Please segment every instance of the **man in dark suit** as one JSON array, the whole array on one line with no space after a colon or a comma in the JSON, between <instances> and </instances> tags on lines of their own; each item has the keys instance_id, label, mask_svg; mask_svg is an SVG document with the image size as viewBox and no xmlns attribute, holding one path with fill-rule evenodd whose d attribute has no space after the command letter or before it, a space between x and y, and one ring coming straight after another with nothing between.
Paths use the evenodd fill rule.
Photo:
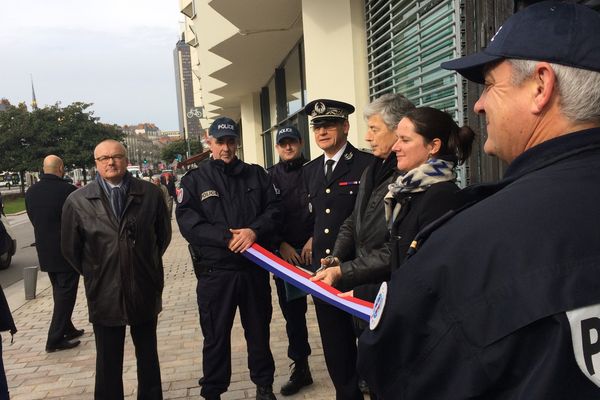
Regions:
<instances>
[{"instance_id":1,"label":"man in dark suit","mask_svg":"<svg viewBox=\"0 0 600 400\"><path fill-rule=\"evenodd\" d=\"M43 173L40 177L40 181L31 186L26 193L25 200L28 216L33 225L37 251L41 270L47 272L52 285L54 305L53 313L46 344L46 351L51 352L73 348L79 345L80 341L75 339L85 333L83 329L76 329L71 320L72 314L76 300L79 279L79 275L62 256L60 243L62 207L69 194L77 188L63 180L64 172L64 165L62 160L54 155L48 155L43 162Z\"/></svg>"},{"instance_id":2,"label":"man in dark suit","mask_svg":"<svg viewBox=\"0 0 600 400\"><path fill-rule=\"evenodd\" d=\"M305 108L305 112L312 117L311 123L317 144L325 153L304 166L303 174L309 197L309 208L314 217L312 267L315 271L321 264L321 259L331 255L340 226L353 210L361 174L374 158L370 155L358 150L346 140L350 128L347 116L355 111L352 105L334 100L321 99L310 102ZM356 339L351 315L315 298L314 300L321 338L328 371L335 387L337 400L354 400L364 398L358 386L358 376L356 372Z\"/></svg>"}]
</instances>

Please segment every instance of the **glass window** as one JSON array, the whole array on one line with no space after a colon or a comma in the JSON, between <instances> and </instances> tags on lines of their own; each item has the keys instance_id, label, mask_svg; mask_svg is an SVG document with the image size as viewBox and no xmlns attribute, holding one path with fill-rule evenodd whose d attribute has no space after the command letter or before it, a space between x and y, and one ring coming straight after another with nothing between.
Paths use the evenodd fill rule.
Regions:
<instances>
[{"instance_id":1,"label":"glass window","mask_svg":"<svg viewBox=\"0 0 600 400\"><path fill-rule=\"evenodd\" d=\"M440 69L440 62L460 56L460 32L458 32L460 0L365 0L365 9L367 41L369 88L371 101L387 92L402 93L418 106L430 106L450 112L458 122L463 120L461 81L454 72ZM464 184L465 171L461 169L459 173Z\"/></svg>"},{"instance_id":2,"label":"glass window","mask_svg":"<svg viewBox=\"0 0 600 400\"><path fill-rule=\"evenodd\" d=\"M296 47L292 52L286 61L284 66L285 72L286 99L287 107L287 115L290 116L303 108L302 85L302 80L300 64L300 54L299 47Z\"/></svg>"},{"instance_id":3,"label":"glass window","mask_svg":"<svg viewBox=\"0 0 600 400\"><path fill-rule=\"evenodd\" d=\"M262 120L262 128L263 148L265 156L265 167L269 167L278 161L274 142L278 126L293 125L302 133L304 144L304 154L306 158L310 158L309 149L309 133L307 117L301 112L306 104L306 92L304 62L304 50L303 43L301 42L293 48L288 56L276 70L266 86L262 88L260 99ZM278 119L277 109L281 111Z\"/></svg>"}]
</instances>

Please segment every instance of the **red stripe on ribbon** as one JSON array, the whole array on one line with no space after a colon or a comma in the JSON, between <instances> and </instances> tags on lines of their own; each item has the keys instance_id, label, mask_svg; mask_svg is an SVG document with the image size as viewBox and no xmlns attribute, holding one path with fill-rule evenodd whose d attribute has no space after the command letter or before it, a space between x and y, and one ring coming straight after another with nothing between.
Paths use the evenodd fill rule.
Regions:
<instances>
[{"instance_id":1,"label":"red stripe on ribbon","mask_svg":"<svg viewBox=\"0 0 600 400\"><path fill-rule=\"evenodd\" d=\"M280 278L304 291L309 293L332 305L360 318L368 321L372 312L373 304L367 301L353 297L339 297L340 291L331 286L319 281L313 282L309 280L312 275L292 265L255 243L247 251L242 254L263 268L274 274Z\"/></svg>"}]
</instances>

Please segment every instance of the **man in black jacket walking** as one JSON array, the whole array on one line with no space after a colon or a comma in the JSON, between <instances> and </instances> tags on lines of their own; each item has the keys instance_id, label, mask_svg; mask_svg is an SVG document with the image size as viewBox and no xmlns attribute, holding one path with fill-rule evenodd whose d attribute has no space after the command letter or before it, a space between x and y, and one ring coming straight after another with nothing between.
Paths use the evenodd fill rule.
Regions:
<instances>
[{"instance_id":1,"label":"man in black jacket walking","mask_svg":"<svg viewBox=\"0 0 600 400\"><path fill-rule=\"evenodd\" d=\"M220 117L211 124L207 139L212 155L212 159L187 173L181 180L182 196L176 210L176 217L182 234L190 244L197 279L197 298L203 337L203 377L200 381L202 396L207 399L220 399L220 394L227 391L231 377L231 349L230 340L232 324L238 307L248 346L248 364L251 380L257 385L256 400L275 400L272 388L275 367L269 343L270 333L269 328L272 314L271 295L268 272L254 264L240 254L256 242L268 247L281 222L279 199L268 175L262 167L245 163L237 158L236 153L239 138L238 125L231 118Z\"/></svg>"},{"instance_id":2,"label":"man in black jacket walking","mask_svg":"<svg viewBox=\"0 0 600 400\"><path fill-rule=\"evenodd\" d=\"M269 170L274 184L281 192L283 219L279 238L275 244L279 251L280 256L292 265L306 267L311 264L313 219L308 207L308 199L303 183L303 165L306 161L302 152L303 141L298 130L292 126L285 126L278 129L276 139L276 147L281 161ZM275 279L280 307L286 321L286 330L289 342L288 349L288 356L292 361L292 371L289 381L284 384L281 389L281 394L285 396L295 394L303 387L309 385L313 382L308 362L308 357L311 353L306 323L307 299L305 293L276 277Z\"/></svg>"},{"instance_id":3,"label":"man in black jacket walking","mask_svg":"<svg viewBox=\"0 0 600 400\"><path fill-rule=\"evenodd\" d=\"M77 188L63 179L64 173L64 165L62 160L54 155L48 155L43 162L43 172L40 176L40 180L28 189L25 196L25 203L28 216L34 228L36 248L41 270L47 272L52 286L54 307L46 344L46 351L50 352L72 348L80 344L80 340L73 340L82 335L85 330L75 328L71 319L76 300L79 280L79 275L65 259L62 255L60 245L62 208L66 199Z\"/></svg>"}]
</instances>

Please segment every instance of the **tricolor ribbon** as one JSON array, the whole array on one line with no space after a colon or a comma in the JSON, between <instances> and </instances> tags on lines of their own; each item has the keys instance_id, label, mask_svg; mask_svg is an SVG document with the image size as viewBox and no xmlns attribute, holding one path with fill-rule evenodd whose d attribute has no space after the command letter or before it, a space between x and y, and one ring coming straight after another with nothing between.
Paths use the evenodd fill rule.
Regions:
<instances>
[{"instance_id":1,"label":"tricolor ribbon","mask_svg":"<svg viewBox=\"0 0 600 400\"><path fill-rule=\"evenodd\" d=\"M263 268L292 285L326 302L363 320L369 321L373 307L372 303L353 297L343 297L337 296L342 292L320 281L313 282L308 279L312 276L303 270L292 265L255 243L247 250L241 254Z\"/></svg>"}]
</instances>

